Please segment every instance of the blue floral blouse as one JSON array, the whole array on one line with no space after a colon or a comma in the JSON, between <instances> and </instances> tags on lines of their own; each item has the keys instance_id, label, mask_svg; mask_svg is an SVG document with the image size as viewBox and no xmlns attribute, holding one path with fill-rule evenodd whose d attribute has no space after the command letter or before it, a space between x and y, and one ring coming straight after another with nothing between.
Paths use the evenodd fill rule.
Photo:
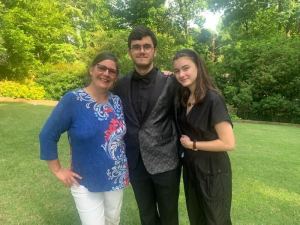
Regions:
<instances>
[{"instance_id":1,"label":"blue floral blouse","mask_svg":"<svg viewBox=\"0 0 300 225\"><path fill-rule=\"evenodd\" d=\"M82 88L65 94L61 100L55 108L45 124L40 134L40 158L43 160L53 160L58 158L57 144L60 138L61 134L67 131L71 148L71 162L72 170L80 175L83 178L78 182L92 192L101 192L121 189L127 186L129 182L127 159L125 153L125 144L123 140L126 130L120 97L109 93L108 103L98 103L87 93Z\"/></svg>"}]
</instances>

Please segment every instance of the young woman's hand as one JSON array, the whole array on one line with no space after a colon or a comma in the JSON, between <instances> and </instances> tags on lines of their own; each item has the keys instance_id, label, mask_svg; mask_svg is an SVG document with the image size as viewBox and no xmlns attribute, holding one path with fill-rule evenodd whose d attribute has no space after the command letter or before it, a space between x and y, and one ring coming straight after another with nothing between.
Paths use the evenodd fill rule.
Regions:
<instances>
[{"instance_id":1,"label":"young woman's hand","mask_svg":"<svg viewBox=\"0 0 300 225\"><path fill-rule=\"evenodd\" d=\"M180 141L183 147L187 149L193 149L193 143L190 138L186 135L182 135L180 139Z\"/></svg>"}]
</instances>

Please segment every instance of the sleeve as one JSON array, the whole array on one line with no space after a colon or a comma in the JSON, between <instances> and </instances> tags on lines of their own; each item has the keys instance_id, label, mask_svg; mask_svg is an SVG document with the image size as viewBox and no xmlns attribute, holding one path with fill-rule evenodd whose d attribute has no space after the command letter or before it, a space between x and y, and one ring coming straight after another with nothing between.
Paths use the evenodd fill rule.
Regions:
<instances>
[{"instance_id":1,"label":"sleeve","mask_svg":"<svg viewBox=\"0 0 300 225\"><path fill-rule=\"evenodd\" d=\"M120 106L120 116L123 121L125 121L123 107L122 100L118 97L119 100L118 103Z\"/></svg>"},{"instance_id":2,"label":"sleeve","mask_svg":"<svg viewBox=\"0 0 300 225\"><path fill-rule=\"evenodd\" d=\"M232 126L232 124L228 111L227 107L223 98L223 97L216 93L216 94L213 95L212 101L211 118L211 126L213 127L218 123L225 121L229 122Z\"/></svg>"},{"instance_id":3,"label":"sleeve","mask_svg":"<svg viewBox=\"0 0 300 225\"><path fill-rule=\"evenodd\" d=\"M71 111L72 105L71 107L72 99L70 93L64 96L54 109L42 129L39 136L40 144L40 159L45 160L54 160L58 158L57 144L60 138L61 134L68 130L71 124Z\"/></svg>"},{"instance_id":4,"label":"sleeve","mask_svg":"<svg viewBox=\"0 0 300 225\"><path fill-rule=\"evenodd\" d=\"M114 108L116 109L117 113L117 115L118 119L122 119L120 120L124 121L124 115L122 102L121 98L117 95L114 95L113 98L115 99L114 104Z\"/></svg>"}]
</instances>

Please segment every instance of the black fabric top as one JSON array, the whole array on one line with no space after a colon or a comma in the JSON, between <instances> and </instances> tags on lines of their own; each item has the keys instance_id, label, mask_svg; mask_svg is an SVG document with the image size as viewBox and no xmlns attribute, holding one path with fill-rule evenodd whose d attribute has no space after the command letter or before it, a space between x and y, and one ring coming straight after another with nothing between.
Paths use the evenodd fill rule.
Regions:
<instances>
[{"instance_id":1,"label":"black fabric top","mask_svg":"<svg viewBox=\"0 0 300 225\"><path fill-rule=\"evenodd\" d=\"M149 115L154 104L153 105L151 101L154 99L151 99L152 93L155 83L155 78L157 74L158 69L157 68L153 68L148 74L142 75L138 74L137 71L134 71L132 76L131 89L131 94L132 104L137 116L140 123L142 123L147 117Z\"/></svg>"},{"instance_id":2,"label":"black fabric top","mask_svg":"<svg viewBox=\"0 0 300 225\"><path fill-rule=\"evenodd\" d=\"M207 141L214 140L218 138L218 136L214 128L215 124L224 121L228 121L232 125L230 117L225 103L222 97L215 91L209 90L206 95L202 102L193 106L193 107L187 115L186 112L186 107L181 106L178 110L178 124L182 134L189 136L193 141Z\"/></svg>"},{"instance_id":3,"label":"black fabric top","mask_svg":"<svg viewBox=\"0 0 300 225\"><path fill-rule=\"evenodd\" d=\"M190 137L194 141L208 141L217 139L218 136L214 127L218 122L227 121L232 125L227 109L226 105L222 97L214 91L208 91L207 94L201 103L195 105L186 116L186 108L181 106L178 110L178 124L180 127L182 133ZM221 173L231 173L231 168L229 156L226 151L215 152L200 150L202 151L194 151L189 149L185 149L184 154L184 164L190 172L196 170L205 177Z\"/></svg>"}]
</instances>

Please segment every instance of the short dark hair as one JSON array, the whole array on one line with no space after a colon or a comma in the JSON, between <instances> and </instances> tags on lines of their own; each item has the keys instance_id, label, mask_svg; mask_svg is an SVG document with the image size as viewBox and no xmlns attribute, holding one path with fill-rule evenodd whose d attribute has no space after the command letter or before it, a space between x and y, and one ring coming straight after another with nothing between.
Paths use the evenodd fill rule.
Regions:
<instances>
[{"instance_id":1,"label":"short dark hair","mask_svg":"<svg viewBox=\"0 0 300 225\"><path fill-rule=\"evenodd\" d=\"M149 36L153 43L155 49L157 45L157 39L154 33L149 28L142 25L138 25L140 26L136 26L131 32L128 37L128 48L131 48L131 42L134 40L140 40L145 37Z\"/></svg>"}]
</instances>

